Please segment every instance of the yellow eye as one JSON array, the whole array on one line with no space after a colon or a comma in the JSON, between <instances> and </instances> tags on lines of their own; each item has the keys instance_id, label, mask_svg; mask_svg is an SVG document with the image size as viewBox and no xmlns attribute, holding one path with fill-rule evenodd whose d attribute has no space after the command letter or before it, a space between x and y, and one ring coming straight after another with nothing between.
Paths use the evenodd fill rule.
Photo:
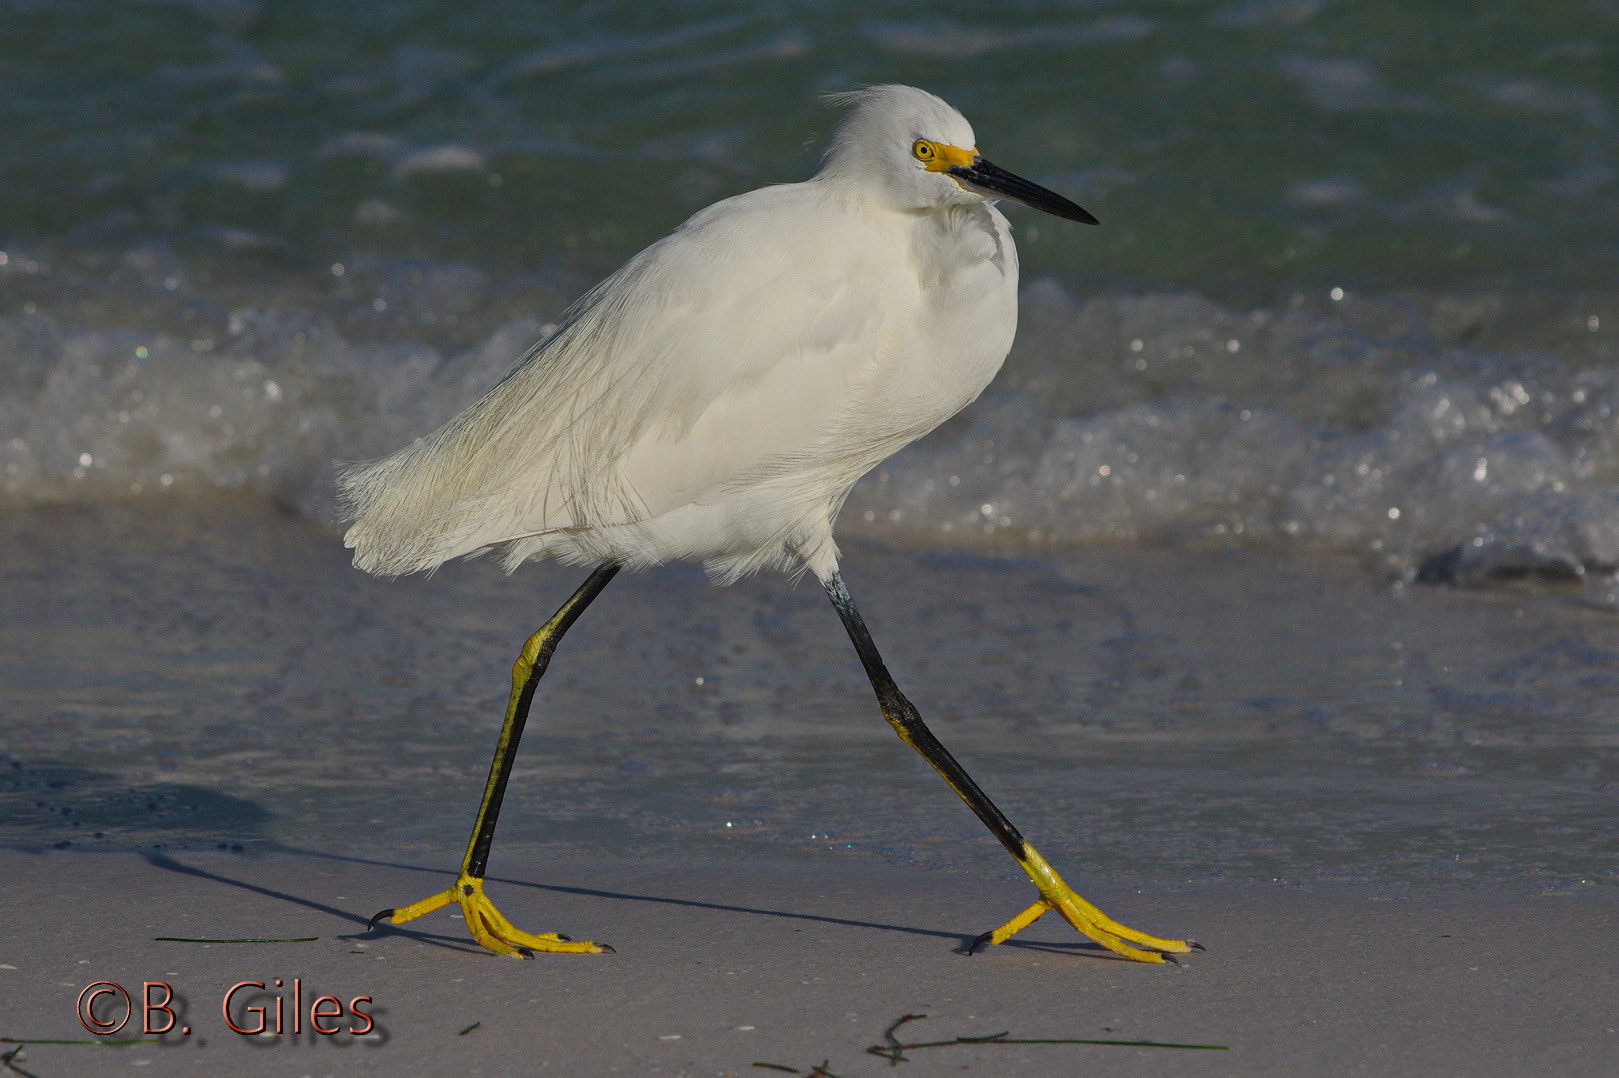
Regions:
<instances>
[{"instance_id":1,"label":"yellow eye","mask_svg":"<svg viewBox=\"0 0 1619 1078\"><path fill-rule=\"evenodd\" d=\"M918 160L925 161L931 160L935 155L935 148L933 144L925 140L918 140L913 144L912 153Z\"/></svg>"}]
</instances>

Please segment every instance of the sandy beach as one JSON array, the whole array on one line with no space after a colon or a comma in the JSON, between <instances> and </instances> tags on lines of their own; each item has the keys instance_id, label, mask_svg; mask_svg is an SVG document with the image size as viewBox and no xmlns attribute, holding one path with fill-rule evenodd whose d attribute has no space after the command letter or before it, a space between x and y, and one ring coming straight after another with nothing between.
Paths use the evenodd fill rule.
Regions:
<instances>
[{"instance_id":1,"label":"sandy beach","mask_svg":"<svg viewBox=\"0 0 1619 1078\"><path fill-rule=\"evenodd\" d=\"M1557 588L1399 589L1350 561L1270 557L1255 551L1098 550L1005 559L912 554L854 540L846 561L896 673L967 766L1079 889L1126 922L1206 943L1178 969L1126 966L1046 921L1011 945L967 958L964 943L1027 902L1029 889L975 822L885 730L818 590L766 577L720 591L686 568L627 578L570 637L537 708L492 860L490 892L519 925L611 942L617 954L510 962L477 953L452 914L367 933L369 914L441 888L458 856L495 729L509 649L574 575L546 565L507 578L485 563L387 584L353 572L330 532L257 503L221 498L165 506L48 507L7 518L3 775L4 1030L9 1038L88 1040L73 1003L92 981L170 983L194 1032L127 1048L32 1044L14 1062L42 1078L142 1065L173 1074L601 1073L733 1074L885 1072L884 1030L905 1014L928 1014L896 1033L906 1044L1005 1033L1008 1040L1143 1040L1223 1049L1015 1043L911 1049L907 1073L1334 1074L1610 1074L1619 1060L1614 1014L1613 668L1619 623ZM224 1026L221 996L233 983L279 979L348 1001L371 996L375 1035L242 1037ZM270 944L156 942L156 937L318 939Z\"/></svg>"},{"instance_id":2,"label":"sandy beach","mask_svg":"<svg viewBox=\"0 0 1619 1078\"><path fill-rule=\"evenodd\" d=\"M1008 1040L1079 1039L1218 1045L1223 1048L1011 1043L918 1048L905 1052L904 1073L1277 1075L1605 1075L1619 1065L1612 896L1519 898L1456 893L1422 899L1378 899L1360 891L1227 886L1148 891L1105 889L1092 896L1138 920L1198 934L1211 948L1176 967L1131 966L1075 941L1061 926L1041 924L1013 944L967 958L962 951L976 929L1019 905L1026 893L1017 883L875 865L627 862L511 863L490 889L519 920L612 940L617 954L508 961L474 953L457 920L444 913L402 930L364 931L371 908L445 880L429 868L328 857L4 853L4 902L45 928L4 948L5 1035L90 1040L74 1018L75 996L92 981L166 982L180 1000L175 1019L193 1032L130 1046L28 1045L22 1065L38 1076L123 1073L285 1075L403 1074L738 1075L827 1072L844 1076L889 1073L884 1030L905 1014L926 1014L895 1033L906 1044L1006 1033ZM363 997L376 1029L361 1037L290 1032L294 977L307 1010L316 996ZM231 985L275 980L267 1034L246 1037L229 1031L220 1007ZM241 933L315 941L257 944L157 942L155 936L211 938ZM244 1009L267 999L244 990L233 1001L233 1022L249 1028L258 1020ZM274 997L286 1001L283 1034L274 1035Z\"/></svg>"}]
</instances>

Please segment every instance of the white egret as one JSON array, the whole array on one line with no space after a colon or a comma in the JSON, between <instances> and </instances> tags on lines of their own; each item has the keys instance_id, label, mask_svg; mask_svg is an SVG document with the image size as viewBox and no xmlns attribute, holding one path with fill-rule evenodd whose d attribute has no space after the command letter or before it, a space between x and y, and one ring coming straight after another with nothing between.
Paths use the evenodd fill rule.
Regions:
<instances>
[{"instance_id":1,"label":"white egret","mask_svg":"<svg viewBox=\"0 0 1619 1078\"><path fill-rule=\"evenodd\" d=\"M496 953L598 952L601 945L513 928L483 893L483 879L502 798L535 689L560 638L619 570L696 559L722 584L765 567L810 571L822 583L854 643L888 722L949 784L1028 873L1040 896L1031 906L972 945L1000 943L1053 908L1085 935L1124 956L1152 963L1196 945L1145 934L1112 921L1069 888L934 737L891 678L839 573L832 522L854 483L875 465L973 402L999 369L1014 339L1019 261L1007 221L992 203L1005 198L1087 225L1096 219L1071 201L985 161L967 121L942 99L918 89L892 84L838 96L850 108L811 180L752 191L712 205L636 256L577 302L560 325L479 401L435 432L388 457L348 469L341 482L354 523L345 537L359 568L385 576L428 570L453 557L498 551L508 571L541 556L597 566L585 583L525 645L514 667L510 701L469 845L455 885L420 902L377 914L398 924L457 902L474 939Z\"/></svg>"}]
</instances>

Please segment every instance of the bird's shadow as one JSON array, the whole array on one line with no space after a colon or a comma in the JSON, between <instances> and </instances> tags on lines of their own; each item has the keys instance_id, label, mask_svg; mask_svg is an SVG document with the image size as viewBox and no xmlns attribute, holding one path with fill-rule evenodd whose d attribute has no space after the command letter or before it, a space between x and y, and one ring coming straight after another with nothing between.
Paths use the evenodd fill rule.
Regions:
<instances>
[{"instance_id":1,"label":"bird's shadow","mask_svg":"<svg viewBox=\"0 0 1619 1078\"><path fill-rule=\"evenodd\" d=\"M368 926L370 918L323 902L183 863L166 854L149 852L141 855L149 865L166 871L239 889L319 912L363 926ZM466 953L484 953L482 949L451 937L417 930L393 929L422 942ZM337 937L346 940L362 940L382 934L382 928L363 927L360 931ZM417 866L393 865L391 867L428 871ZM284 851L299 853L307 855L307 851Z\"/></svg>"},{"instance_id":2,"label":"bird's shadow","mask_svg":"<svg viewBox=\"0 0 1619 1078\"><path fill-rule=\"evenodd\" d=\"M953 952L967 956L976 936L926 927L676 897L536 882L489 875L488 880L511 886L600 899L646 903L906 934L954 941ZM327 903L184 863L167 854L151 852L142 856L153 867L249 892L320 912L362 926L360 930L337 938L359 941L397 934L444 949L466 953L486 953L466 939L386 923L369 928L371 915L338 908ZM280 846L277 852L326 860L414 872L454 879L452 874L439 868ZM1064 944L1011 940L1000 947L1106 959L1119 957L1089 941Z\"/></svg>"}]
</instances>

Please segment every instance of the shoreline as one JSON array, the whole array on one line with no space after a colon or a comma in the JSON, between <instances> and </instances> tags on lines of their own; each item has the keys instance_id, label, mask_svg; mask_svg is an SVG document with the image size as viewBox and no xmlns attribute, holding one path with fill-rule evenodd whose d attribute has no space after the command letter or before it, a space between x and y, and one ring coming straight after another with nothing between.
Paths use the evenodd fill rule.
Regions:
<instances>
[{"instance_id":1,"label":"shoreline","mask_svg":"<svg viewBox=\"0 0 1619 1078\"><path fill-rule=\"evenodd\" d=\"M118 1065L158 1062L166 1074L394 1073L757 1074L756 1061L806 1072L824 1060L837 1076L886 1073L889 1063L866 1052L901 1015L927 1014L902 1032L907 1044L1007 1032L1009 1039L1109 1039L1226 1046L1222 1051L1139 1046L982 1044L911 1050L914 1072L1058 1073L1100 1066L1120 1075L1187 1074L1606 1074L1619 1064L1612 1012L1619 941L1596 928L1616 914L1615 897L1510 899L1460 895L1402 900L1248 887L1136 892L1102 889L1089 896L1128 922L1192 933L1210 948L1177 966L1147 967L1117 961L1047 918L1010 943L967 958L962 952L977 930L1026 901L1028 885L882 866L791 866L599 862L540 865L510 857L489 891L519 925L604 938L618 953L599 956L543 955L524 963L476 953L453 914L367 933L371 908L415 897L448 877L413 868L325 859L194 853L155 858L0 852L6 909L48 910L49 932L4 947L5 1037L90 1039L73 1017L76 994L94 980L167 983L194 1035L127 1047L26 1045L26 1066L42 1075L83 1071L85 1052L118 1051ZM219 996L239 981L277 979L345 1001L369 995L376 1037L293 1035L240 1036L225 1028ZM244 935L310 941L258 944L159 942L152 937L230 938Z\"/></svg>"},{"instance_id":2,"label":"shoreline","mask_svg":"<svg viewBox=\"0 0 1619 1078\"><path fill-rule=\"evenodd\" d=\"M489 564L451 565L434 577L378 582L353 571L330 533L259 503L224 498L161 510L82 505L11 514L0 529L11 618L0 624L0 902L15 927L0 948L1 1037L81 1039L73 999L91 981L163 981L186 991L196 1035L171 1046L26 1045L14 1061L41 1078L84 1071L86 1051L175 1073L766 1074L754 1062L847 1077L892 1069L867 1051L904 1014L907 1043L1007 1033L1007 1042L916 1049L911 1072L1189 1074L1611 1074L1619 1064L1614 1018L1619 863L1612 810L1619 783L1619 620L1550 589L1392 588L1345 563L1234 551L1084 550L1043 560L942 556L849 542L845 569L892 669L941 739L1077 890L1127 925L1208 945L1179 967L1133 967L1102 957L1049 917L1009 944L967 959L964 944L1026 904L1031 891L990 836L886 726L819 590L765 578L715 590L694 567L674 567L617 582L557 654L514 774L491 864L490 896L518 926L610 942L619 953L513 962L477 954L450 913L366 933L370 914L442 888L463 847L506 691L511 650L576 582L577 571L540 564L507 579ZM382 1037L243 1037L223 1028L220 995L240 981L280 979L341 1001L372 995ZM1227 1045L1226 1050L1011 1042L1109 1039ZM158 942L156 937L320 939L267 945Z\"/></svg>"}]
</instances>

